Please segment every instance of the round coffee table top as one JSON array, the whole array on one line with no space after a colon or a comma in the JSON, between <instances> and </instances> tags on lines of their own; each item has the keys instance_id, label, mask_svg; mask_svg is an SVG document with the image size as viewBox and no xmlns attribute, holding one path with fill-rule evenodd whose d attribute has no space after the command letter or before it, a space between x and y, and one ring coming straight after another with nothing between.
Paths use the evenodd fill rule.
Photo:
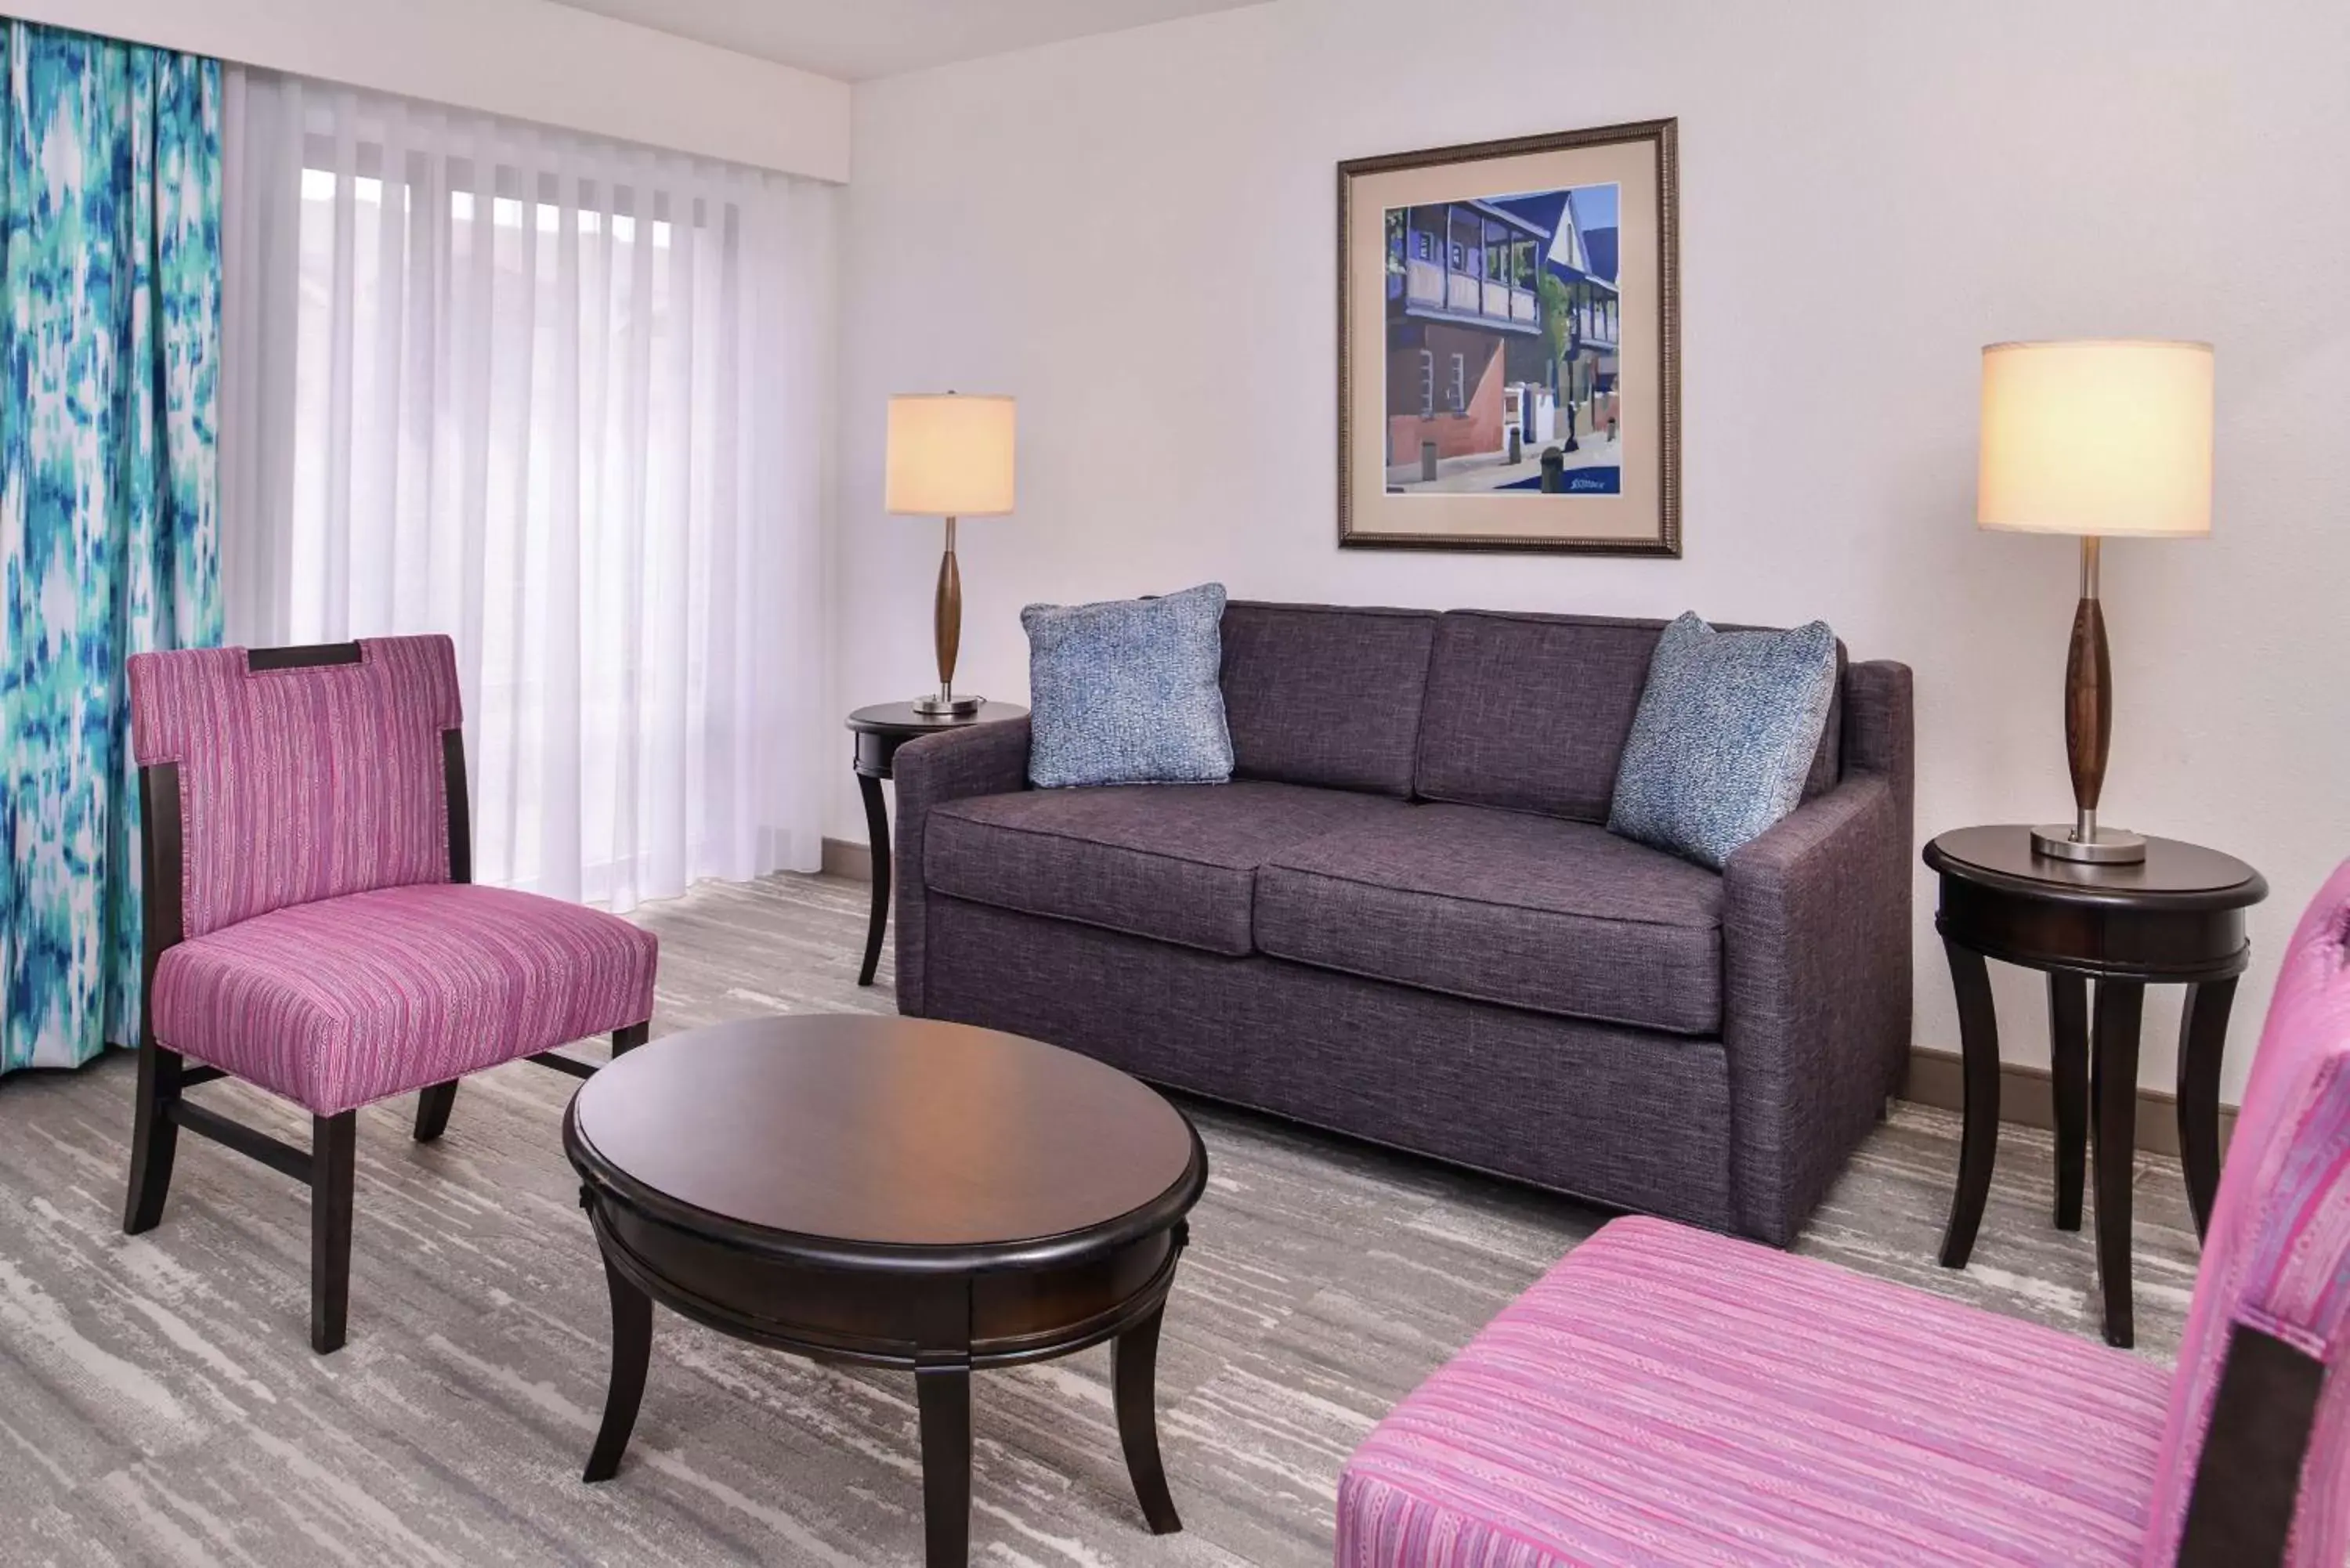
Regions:
<instances>
[{"instance_id":1,"label":"round coffee table top","mask_svg":"<svg viewBox=\"0 0 2350 1568\"><path fill-rule=\"evenodd\" d=\"M2251 867L2229 855L2189 843L2149 836L2143 862L2114 864L2072 862L2037 855L2032 847L2030 828L2021 824L1969 827L1940 834L1928 844L1923 857L1933 870L2002 890L2064 902L2167 908L2184 910L2241 908L2260 902L2267 893L2266 882Z\"/></svg>"},{"instance_id":2,"label":"round coffee table top","mask_svg":"<svg viewBox=\"0 0 2350 1568\"><path fill-rule=\"evenodd\" d=\"M749 1240L809 1254L901 1255L911 1250L1020 1252L1059 1238L1117 1240L1170 1224L1195 1202L1205 1179L1205 1155L1188 1119L1154 1089L1094 1059L1018 1036L953 1023L883 1015L825 1014L754 1019L660 1038L610 1063L581 1087L567 1116L567 1135L582 1172L677 1223L676 1205L716 1220L711 1231L758 1232Z\"/></svg>"}]
</instances>

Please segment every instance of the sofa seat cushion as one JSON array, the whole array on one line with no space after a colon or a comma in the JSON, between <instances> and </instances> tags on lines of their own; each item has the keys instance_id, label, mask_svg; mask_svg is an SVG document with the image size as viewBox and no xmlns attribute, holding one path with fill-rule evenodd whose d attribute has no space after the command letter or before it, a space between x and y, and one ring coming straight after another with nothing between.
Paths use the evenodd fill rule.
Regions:
<instances>
[{"instance_id":1,"label":"sofa seat cushion","mask_svg":"<svg viewBox=\"0 0 2350 1568\"><path fill-rule=\"evenodd\" d=\"M373 890L279 909L167 949L158 962L151 999L158 1042L281 1095L317 1115L331 1115L650 1019L659 946L653 934L602 911L517 890L437 882Z\"/></svg>"},{"instance_id":2,"label":"sofa seat cushion","mask_svg":"<svg viewBox=\"0 0 2350 1568\"><path fill-rule=\"evenodd\" d=\"M1326 834L1273 857L1257 878L1256 941L1266 954L1381 980L1565 1016L1699 1035L1719 1033L1721 1010L1721 879L1718 875L1585 823L1461 805L1422 805Z\"/></svg>"},{"instance_id":3,"label":"sofa seat cushion","mask_svg":"<svg viewBox=\"0 0 2350 1568\"><path fill-rule=\"evenodd\" d=\"M1222 785L1133 785L1026 792L955 800L932 808L925 822L922 873L936 892L1028 913L1060 918L1234 956L1253 950L1253 909L1257 867L1285 847L1349 825L1405 814L1403 803L1378 796L1262 781L1243 781Z\"/></svg>"},{"instance_id":4,"label":"sofa seat cushion","mask_svg":"<svg viewBox=\"0 0 2350 1568\"><path fill-rule=\"evenodd\" d=\"M1653 1220L1617 1220L1580 1246L1382 1420L1346 1466L1338 1491L1336 1561L1349 1568L1544 1568L1570 1564L2136 1563L2139 1560L2169 1383L2168 1369L2126 1353L1806 1259Z\"/></svg>"}]
</instances>

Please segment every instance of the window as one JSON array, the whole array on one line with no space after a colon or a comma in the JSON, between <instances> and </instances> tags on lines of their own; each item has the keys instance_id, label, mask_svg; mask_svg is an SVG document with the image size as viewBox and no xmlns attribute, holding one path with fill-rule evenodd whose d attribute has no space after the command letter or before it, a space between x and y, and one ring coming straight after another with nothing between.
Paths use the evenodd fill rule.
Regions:
<instances>
[{"instance_id":1,"label":"window","mask_svg":"<svg viewBox=\"0 0 2350 1568\"><path fill-rule=\"evenodd\" d=\"M1450 356L1451 369L1449 390L1449 405L1451 411L1456 414L1465 413L1468 406L1466 389L1466 359L1464 354L1455 353Z\"/></svg>"},{"instance_id":2,"label":"window","mask_svg":"<svg viewBox=\"0 0 2350 1568\"><path fill-rule=\"evenodd\" d=\"M1419 351L1419 407L1421 419L1432 418L1435 411L1435 379L1434 358L1432 351L1424 348Z\"/></svg>"},{"instance_id":3,"label":"window","mask_svg":"<svg viewBox=\"0 0 2350 1568\"><path fill-rule=\"evenodd\" d=\"M237 569L261 576L254 639L301 643L432 632L453 638L465 709L476 877L482 881L626 907L712 876L740 878L818 861L821 794L804 771L814 753L807 716L774 695L821 651L820 516L807 475L821 470L830 196L798 182L343 89L318 92L255 73L250 99L283 98L233 154L276 215L244 261L263 282L244 362L274 366L241 428L258 500L238 509Z\"/></svg>"}]
</instances>

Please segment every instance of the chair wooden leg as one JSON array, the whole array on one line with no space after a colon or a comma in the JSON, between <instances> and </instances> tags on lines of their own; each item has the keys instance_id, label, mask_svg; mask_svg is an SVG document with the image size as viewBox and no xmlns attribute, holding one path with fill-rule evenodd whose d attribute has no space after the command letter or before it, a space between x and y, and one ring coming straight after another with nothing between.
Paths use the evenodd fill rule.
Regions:
<instances>
[{"instance_id":1,"label":"chair wooden leg","mask_svg":"<svg viewBox=\"0 0 2350 1568\"><path fill-rule=\"evenodd\" d=\"M356 1146L356 1111L347 1111L332 1116L314 1116L312 1156L312 1345L318 1355L332 1353L345 1343L348 1313Z\"/></svg>"},{"instance_id":2,"label":"chair wooden leg","mask_svg":"<svg viewBox=\"0 0 2350 1568\"><path fill-rule=\"evenodd\" d=\"M616 1059L647 1042L650 1024L649 1020L614 1031L612 1037L612 1057Z\"/></svg>"},{"instance_id":3,"label":"chair wooden leg","mask_svg":"<svg viewBox=\"0 0 2350 1568\"><path fill-rule=\"evenodd\" d=\"M127 1234L139 1234L152 1229L160 1220L169 1189L175 1157L178 1127L171 1116L171 1106L180 1099L183 1062L179 1054L158 1046L150 1037L140 1044L134 1122L123 1225Z\"/></svg>"},{"instance_id":4,"label":"chair wooden leg","mask_svg":"<svg viewBox=\"0 0 2350 1568\"><path fill-rule=\"evenodd\" d=\"M453 1080L429 1086L421 1092L413 1133L414 1141L427 1143L439 1139L446 1130L459 1085L459 1080Z\"/></svg>"}]
</instances>

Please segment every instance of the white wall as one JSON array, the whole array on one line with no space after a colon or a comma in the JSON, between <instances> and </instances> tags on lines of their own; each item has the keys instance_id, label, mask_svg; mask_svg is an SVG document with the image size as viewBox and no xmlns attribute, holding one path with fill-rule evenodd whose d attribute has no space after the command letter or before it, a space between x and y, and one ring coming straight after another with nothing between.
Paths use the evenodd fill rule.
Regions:
<instances>
[{"instance_id":1,"label":"white wall","mask_svg":"<svg viewBox=\"0 0 2350 1568\"><path fill-rule=\"evenodd\" d=\"M6 14L328 80L836 182L847 177L851 89L842 82L543 0L10 0Z\"/></svg>"},{"instance_id":2,"label":"white wall","mask_svg":"<svg viewBox=\"0 0 2350 1568\"><path fill-rule=\"evenodd\" d=\"M2350 10L2333 0L2252 7L2151 0L2008 0L1937 7L1856 0L1458 8L1407 0L1283 0L1280 4L1024 52L859 88L846 238L837 703L906 697L927 686L936 525L882 514L879 489L885 394L947 387L1017 393L1024 429L1019 514L964 526L965 688L1018 700L1025 688L1021 603L1128 595L1216 578L1254 597L1833 622L1858 656L1903 659L1918 671L1920 830L2067 814L2059 690L2075 581L2071 541L1979 532L1970 524L1979 346L2011 337L2135 335L2209 338L2219 347L2217 532L2208 541L2116 541L2104 569L2119 700L2105 819L2227 847L2265 870L2274 896L2254 917L2255 967L2239 1002L2227 1094L2239 1092L2276 955L2302 903L2350 844L2345 423L2350 400ZM1663 115L1681 120L1687 556L1678 562L1338 552L1334 544L1334 164L1341 158ZM1954 1049L1955 1019L1922 870L1918 879L1918 1040ZM2046 1060L2039 990L2011 971L2001 993L2013 1057ZM2176 1000L2150 992L2144 1076L2164 1085L2173 1072ZM858 841L863 830L845 767L827 831Z\"/></svg>"}]
</instances>

